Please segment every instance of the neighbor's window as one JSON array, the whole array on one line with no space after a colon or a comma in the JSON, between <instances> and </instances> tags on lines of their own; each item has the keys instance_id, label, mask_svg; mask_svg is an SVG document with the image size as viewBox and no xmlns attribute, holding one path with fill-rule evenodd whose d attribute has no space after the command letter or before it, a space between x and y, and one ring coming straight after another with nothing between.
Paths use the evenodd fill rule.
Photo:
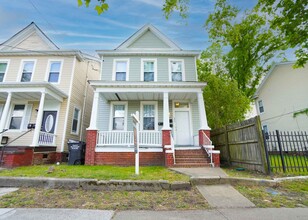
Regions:
<instances>
[{"instance_id":1,"label":"neighbor's window","mask_svg":"<svg viewBox=\"0 0 308 220\"><path fill-rule=\"evenodd\" d=\"M75 107L74 110L73 116L72 127L71 132L75 134L78 134L79 132L79 127L80 113L80 109L79 109Z\"/></svg>"},{"instance_id":2,"label":"neighbor's window","mask_svg":"<svg viewBox=\"0 0 308 220\"><path fill-rule=\"evenodd\" d=\"M268 126L267 125L263 125L263 129L264 133L268 133Z\"/></svg>"},{"instance_id":3,"label":"neighbor's window","mask_svg":"<svg viewBox=\"0 0 308 220\"><path fill-rule=\"evenodd\" d=\"M144 61L143 63L144 77L144 81L154 81L154 61Z\"/></svg>"},{"instance_id":4,"label":"neighbor's window","mask_svg":"<svg viewBox=\"0 0 308 220\"><path fill-rule=\"evenodd\" d=\"M49 82L59 82L59 78L61 65L61 61L52 61L50 64L49 74L48 81Z\"/></svg>"},{"instance_id":5,"label":"neighbor's window","mask_svg":"<svg viewBox=\"0 0 308 220\"><path fill-rule=\"evenodd\" d=\"M262 113L264 112L264 108L262 100L259 100L258 103L259 108L259 112Z\"/></svg>"},{"instance_id":6,"label":"neighbor's window","mask_svg":"<svg viewBox=\"0 0 308 220\"><path fill-rule=\"evenodd\" d=\"M3 82L7 67L7 64L9 63L5 62L0 62L0 82Z\"/></svg>"},{"instance_id":7,"label":"neighbor's window","mask_svg":"<svg viewBox=\"0 0 308 220\"><path fill-rule=\"evenodd\" d=\"M172 81L183 81L183 65L182 61L171 61L171 77Z\"/></svg>"},{"instance_id":8,"label":"neighbor's window","mask_svg":"<svg viewBox=\"0 0 308 220\"><path fill-rule=\"evenodd\" d=\"M124 130L125 116L125 105L113 105L113 130Z\"/></svg>"},{"instance_id":9,"label":"neighbor's window","mask_svg":"<svg viewBox=\"0 0 308 220\"><path fill-rule=\"evenodd\" d=\"M23 63L22 74L21 78L21 82L29 82L31 81L34 65L34 61L24 61Z\"/></svg>"},{"instance_id":10,"label":"neighbor's window","mask_svg":"<svg viewBox=\"0 0 308 220\"><path fill-rule=\"evenodd\" d=\"M20 129L21 127L22 120L24 115L25 107L25 105L15 105L13 111L11 118L10 125L9 124L9 129Z\"/></svg>"},{"instance_id":11,"label":"neighbor's window","mask_svg":"<svg viewBox=\"0 0 308 220\"><path fill-rule=\"evenodd\" d=\"M127 61L116 61L116 65L115 80L118 81L126 81L127 75Z\"/></svg>"},{"instance_id":12,"label":"neighbor's window","mask_svg":"<svg viewBox=\"0 0 308 220\"><path fill-rule=\"evenodd\" d=\"M155 130L155 105L150 105L147 104L143 105L143 130Z\"/></svg>"}]
</instances>

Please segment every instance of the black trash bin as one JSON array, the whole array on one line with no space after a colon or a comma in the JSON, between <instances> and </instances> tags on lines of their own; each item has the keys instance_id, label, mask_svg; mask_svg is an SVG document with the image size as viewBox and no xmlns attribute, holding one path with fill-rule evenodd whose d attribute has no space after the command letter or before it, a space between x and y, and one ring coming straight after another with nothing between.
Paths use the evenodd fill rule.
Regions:
<instances>
[{"instance_id":1,"label":"black trash bin","mask_svg":"<svg viewBox=\"0 0 308 220\"><path fill-rule=\"evenodd\" d=\"M85 160L85 151L86 143L81 141L77 142L69 142L68 144L69 154L68 161L68 165L79 165L84 164Z\"/></svg>"}]
</instances>

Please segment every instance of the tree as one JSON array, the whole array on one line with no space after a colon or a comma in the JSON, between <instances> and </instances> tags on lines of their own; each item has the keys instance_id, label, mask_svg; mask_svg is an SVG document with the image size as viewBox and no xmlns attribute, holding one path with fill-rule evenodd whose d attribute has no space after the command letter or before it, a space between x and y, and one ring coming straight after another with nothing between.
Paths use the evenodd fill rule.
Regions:
<instances>
[{"instance_id":1,"label":"tree","mask_svg":"<svg viewBox=\"0 0 308 220\"><path fill-rule=\"evenodd\" d=\"M220 46L224 52L223 57L230 79L237 81L238 88L249 98L251 99L261 78L269 69L271 59L276 56L278 52L286 49L286 47L277 34L266 24L266 18L258 14L260 13L256 10L247 11L241 16L237 8L227 4L226 0L217 0L214 12L209 15L206 25L212 44Z\"/></svg>"},{"instance_id":2,"label":"tree","mask_svg":"<svg viewBox=\"0 0 308 220\"><path fill-rule=\"evenodd\" d=\"M224 68L225 69L222 62L218 62L221 60L219 48L215 47L207 50L202 53L201 58L197 61L197 65L199 81L208 82L203 92L204 96L208 122L209 126L213 129L221 127L224 125L232 123L243 120L245 114L250 108L250 100L245 95L242 91L237 88L237 82L225 76Z\"/></svg>"},{"instance_id":3,"label":"tree","mask_svg":"<svg viewBox=\"0 0 308 220\"><path fill-rule=\"evenodd\" d=\"M267 17L269 21L271 28L279 32L279 35L289 47L293 48L297 48L296 53L297 58L296 67L303 67L308 60L308 4L307 0L283 0L279 1L275 0L260 0L257 6L260 11L267 13Z\"/></svg>"},{"instance_id":4,"label":"tree","mask_svg":"<svg viewBox=\"0 0 308 220\"><path fill-rule=\"evenodd\" d=\"M95 9L99 15L104 12L108 10L109 8L109 6L107 2L106 4L106 0L97 0L97 6L96 4ZM82 6L83 4L87 7L89 7L91 0L77 0L78 4L78 6Z\"/></svg>"}]
</instances>

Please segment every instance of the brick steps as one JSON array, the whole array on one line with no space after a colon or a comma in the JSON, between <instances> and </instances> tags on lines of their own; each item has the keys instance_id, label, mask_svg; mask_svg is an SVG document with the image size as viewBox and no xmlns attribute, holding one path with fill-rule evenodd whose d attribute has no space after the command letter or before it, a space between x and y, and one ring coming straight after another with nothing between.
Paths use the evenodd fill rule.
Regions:
<instances>
[{"instance_id":1,"label":"brick steps","mask_svg":"<svg viewBox=\"0 0 308 220\"><path fill-rule=\"evenodd\" d=\"M175 167L209 167L210 165L210 161L206 153L203 149L196 149L192 150L176 150L175 153L175 158L176 164L172 165Z\"/></svg>"}]
</instances>

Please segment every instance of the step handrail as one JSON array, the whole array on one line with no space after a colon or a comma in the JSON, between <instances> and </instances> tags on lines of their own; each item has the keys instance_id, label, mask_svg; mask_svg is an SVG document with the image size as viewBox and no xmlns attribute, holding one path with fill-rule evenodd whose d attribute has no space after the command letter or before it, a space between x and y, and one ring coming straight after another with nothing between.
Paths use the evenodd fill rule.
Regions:
<instances>
[{"instance_id":1,"label":"step handrail","mask_svg":"<svg viewBox=\"0 0 308 220\"><path fill-rule=\"evenodd\" d=\"M214 166L212 153L212 149L207 149L209 148L205 147L205 145L209 145L212 146L212 142L209 138L205 133L206 132L202 131L203 141L202 146L205 150L209 156L210 158L210 164L213 168Z\"/></svg>"}]
</instances>

